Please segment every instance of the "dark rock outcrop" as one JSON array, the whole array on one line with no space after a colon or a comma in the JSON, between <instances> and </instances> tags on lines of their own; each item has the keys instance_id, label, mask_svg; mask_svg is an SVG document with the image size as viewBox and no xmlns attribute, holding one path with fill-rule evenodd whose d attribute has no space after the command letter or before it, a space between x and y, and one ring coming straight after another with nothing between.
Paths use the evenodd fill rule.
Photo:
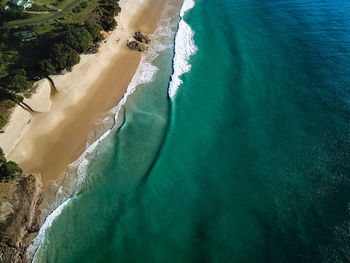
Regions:
<instances>
[{"instance_id":1,"label":"dark rock outcrop","mask_svg":"<svg viewBox=\"0 0 350 263\"><path fill-rule=\"evenodd\" d=\"M127 41L127 45L129 49L141 52L146 51L148 47L148 43L149 45L151 41L146 35L144 35L140 32L136 32L132 38L131 38Z\"/></svg>"},{"instance_id":2,"label":"dark rock outcrop","mask_svg":"<svg viewBox=\"0 0 350 263\"><path fill-rule=\"evenodd\" d=\"M21 177L16 184L13 184L13 196L11 202L4 202L0 205L0 209L3 213L0 217L0 262L12 263L23 262L28 262L25 253L28 246L39 230L40 226L40 213L39 206L42 201L42 185L40 175L30 175Z\"/></svg>"},{"instance_id":3,"label":"dark rock outcrop","mask_svg":"<svg viewBox=\"0 0 350 263\"><path fill-rule=\"evenodd\" d=\"M142 52L146 50L147 48L147 46L146 45L135 40L133 41L128 40L127 45L129 49L136 51Z\"/></svg>"},{"instance_id":4,"label":"dark rock outcrop","mask_svg":"<svg viewBox=\"0 0 350 263\"><path fill-rule=\"evenodd\" d=\"M135 40L142 43L149 44L150 44L151 41L148 36L144 35L140 32L135 32L134 37Z\"/></svg>"}]
</instances>

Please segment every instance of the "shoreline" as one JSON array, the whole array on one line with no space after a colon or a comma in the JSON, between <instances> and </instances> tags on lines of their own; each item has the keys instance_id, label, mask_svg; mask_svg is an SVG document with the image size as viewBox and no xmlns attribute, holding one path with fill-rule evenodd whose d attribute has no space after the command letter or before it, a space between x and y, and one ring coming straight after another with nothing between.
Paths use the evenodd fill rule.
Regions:
<instances>
[{"instance_id":1,"label":"shoreline","mask_svg":"<svg viewBox=\"0 0 350 263\"><path fill-rule=\"evenodd\" d=\"M73 163L85 150L91 138L89 138L97 123L108 115L108 111L117 105L124 95L129 84L139 65L141 58L141 53L129 50L126 46L126 41L136 31L140 31L148 35L153 33L166 3L158 4L156 8L154 6L158 0L120 0L122 10L117 18L118 26L101 45L98 54L81 55L81 62L73 68L72 72L61 75L51 76L58 91L55 95L51 96L51 109L45 113L32 113L31 123L12 151L8 154L8 158L15 161L21 166L25 173L40 173L45 184L58 179L66 170L69 164Z\"/></svg>"},{"instance_id":2,"label":"shoreline","mask_svg":"<svg viewBox=\"0 0 350 263\"><path fill-rule=\"evenodd\" d=\"M140 61L132 77L131 81L127 84L127 88L119 102L110 107L104 118L100 118L98 123L95 124L93 131L89 133L89 138L85 149L79 157L69 164L66 170L55 180L46 182L44 193L44 203L41 207L41 226L38 234L32 242L27 250L27 254L28 258L32 258L40 248L43 241L46 237L46 233L55 219L81 189L81 184L86 180L88 164L91 160L92 156L100 142L109 135L111 131L115 130L122 126L124 122L124 105L127 100L128 96L132 94L138 85L152 81L154 75L159 69L151 64L157 56L158 52L164 48L160 41L164 36L159 34L162 30L164 23L168 23L170 17L180 11L183 1L173 0L168 0L163 3L161 10L157 15L157 19L153 19L153 29L150 33L143 29L137 30L147 34L151 37L152 42L148 50L140 56ZM151 4L160 0L148 0L149 4L143 10L151 9L155 11Z\"/></svg>"}]
</instances>

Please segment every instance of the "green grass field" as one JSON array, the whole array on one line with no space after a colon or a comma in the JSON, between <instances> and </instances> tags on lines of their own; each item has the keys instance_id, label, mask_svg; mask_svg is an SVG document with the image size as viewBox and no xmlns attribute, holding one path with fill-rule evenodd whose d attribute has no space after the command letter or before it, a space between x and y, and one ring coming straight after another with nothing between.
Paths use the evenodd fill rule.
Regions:
<instances>
[{"instance_id":1,"label":"green grass field","mask_svg":"<svg viewBox=\"0 0 350 263\"><path fill-rule=\"evenodd\" d=\"M64 0L60 1L56 0L35 0L34 2L37 4L41 5L45 5L52 8L57 9L61 9L65 6L71 2L73 1L71 0Z\"/></svg>"},{"instance_id":2,"label":"green grass field","mask_svg":"<svg viewBox=\"0 0 350 263\"><path fill-rule=\"evenodd\" d=\"M72 6L59 16L49 20L43 23L35 23L34 25L35 31L38 35L47 33L55 28L61 24L78 23L82 23L86 20L90 18L93 11L98 5L98 0L79 0L76 4ZM19 23L30 23L34 21L48 18L54 15L54 12L49 14L34 14L28 19L17 20L9 22L6 26L11 27ZM52 6L56 8L63 8L72 3L75 0L64 0L61 2L54 0L38 0L34 2L40 4L45 4L50 7ZM80 7L80 12L73 12L73 8ZM81 4L85 2L87 7L83 8L82 9ZM59 4L55 6L56 2Z\"/></svg>"}]
</instances>

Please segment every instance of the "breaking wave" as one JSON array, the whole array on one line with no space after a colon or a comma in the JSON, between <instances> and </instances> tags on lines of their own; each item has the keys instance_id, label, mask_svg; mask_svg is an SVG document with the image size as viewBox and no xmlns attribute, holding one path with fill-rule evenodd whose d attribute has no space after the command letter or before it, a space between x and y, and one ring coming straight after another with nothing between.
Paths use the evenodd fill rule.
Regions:
<instances>
[{"instance_id":1,"label":"breaking wave","mask_svg":"<svg viewBox=\"0 0 350 263\"><path fill-rule=\"evenodd\" d=\"M196 46L193 38L194 36L194 32L188 24L184 20L184 16L187 11L193 8L195 4L194 0L184 0L180 13L181 18L179 24L177 33L175 39L175 54L173 60L173 72L169 86L169 91L168 91L170 98L174 97L179 87L182 83L180 76L187 72L192 68L189 62L190 57L198 50Z\"/></svg>"}]
</instances>

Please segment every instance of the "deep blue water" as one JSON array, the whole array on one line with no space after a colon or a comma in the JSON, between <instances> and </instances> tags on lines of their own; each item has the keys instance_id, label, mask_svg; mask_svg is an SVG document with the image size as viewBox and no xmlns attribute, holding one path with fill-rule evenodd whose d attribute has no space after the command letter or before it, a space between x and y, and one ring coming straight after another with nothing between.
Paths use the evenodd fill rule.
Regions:
<instances>
[{"instance_id":1,"label":"deep blue water","mask_svg":"<svg viewBox=\"0 0 350 263\"><path fill-rule=\"evenodd\" d=\"M181 77L183 82L174 98L170 99L167 94L169 80L172 70L173 45L162 51L154 64L160 68L153 81L143 85L132 94L125 106L125 123L118 131L114 131L100 145L89 167L88 176L81 190L63 210L54 222L37 254L39 262L350 262L350 2L337 0L197 0L194 8L186 13L185 20L195 33L194 40L198 51L190 58L191 70Z\"/></svg>"}]
</instances>

